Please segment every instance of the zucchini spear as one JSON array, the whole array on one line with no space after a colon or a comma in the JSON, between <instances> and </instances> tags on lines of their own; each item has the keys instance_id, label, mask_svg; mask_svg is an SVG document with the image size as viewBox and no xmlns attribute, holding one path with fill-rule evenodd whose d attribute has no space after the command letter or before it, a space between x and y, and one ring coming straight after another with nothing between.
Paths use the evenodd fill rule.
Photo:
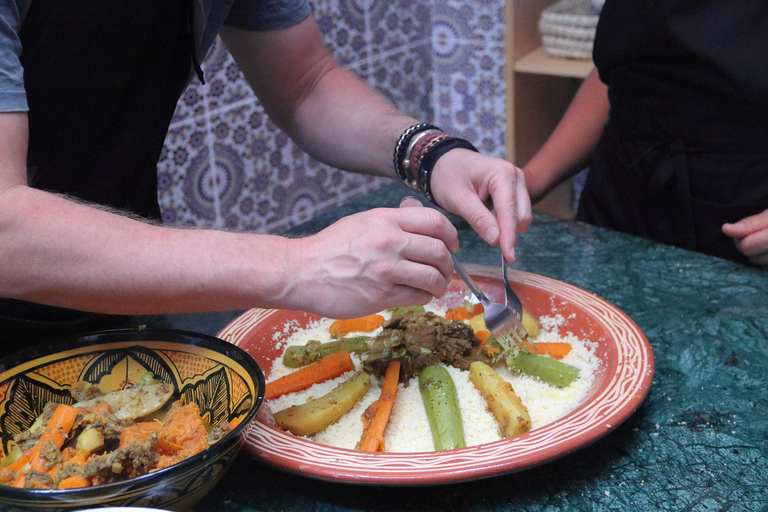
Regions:
<instances>
[{"instance_id":1,"label":"zucchini spear","mask_svg":"<svg viewBox=\"0 0 768 512\"><path fill-rule=\"evenodd\" d=\"M449 373L443 366L433 365L422 370L419 376L419 386L422 398L424 403L432 434L434 446L436 451L466 447L457 394L454 383Z\"/></svg>"},{"instance_id":2,"label":"zucchini spear","mask_svg":"<svg viewBox=\"0 0 768 512\"><path fill-rule=\"evenodd\" d=\"M534 354L526 351L518 351L517 355L511 355L506 358L506 364L512 370L517 371L558 387L567 387L574 381L579 378L580 372L577 368L548 357Z\"/></svg>"}]
</instances>

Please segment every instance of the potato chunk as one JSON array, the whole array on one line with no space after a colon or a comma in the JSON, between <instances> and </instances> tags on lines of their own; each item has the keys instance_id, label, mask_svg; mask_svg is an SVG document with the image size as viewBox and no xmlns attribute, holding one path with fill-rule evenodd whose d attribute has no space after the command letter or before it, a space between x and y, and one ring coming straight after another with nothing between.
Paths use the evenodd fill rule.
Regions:
<instances>
[{"instance_id":1,"label":"potato chunk","mask_svg":"<svg viewBox=\"0 0 768 512\"><path fill-rule=\"evenodd\" d=\"M500 435L506 438L513 437L529 431L531 427L531 419L527 408L521 401L509 383L505 381L488 365L480 361L471 363L469 378L485 400L490 411L498 423Z\"/></svg>"},{"instance_id":2,"label":"potato chunk","mask_svg":"<svg viewBox=\"0 0 768 512\"><path fill-rule=\"evenodd\" d=\"M366 394L371 384L370 376L366 372L359 371L340 384L327 394L321 397L303 404L290 407L275 413L273 417L278 426L297 435L304 436L313 434L326 428L352 409L357 402Z\"/></svg>"}]
</instances>

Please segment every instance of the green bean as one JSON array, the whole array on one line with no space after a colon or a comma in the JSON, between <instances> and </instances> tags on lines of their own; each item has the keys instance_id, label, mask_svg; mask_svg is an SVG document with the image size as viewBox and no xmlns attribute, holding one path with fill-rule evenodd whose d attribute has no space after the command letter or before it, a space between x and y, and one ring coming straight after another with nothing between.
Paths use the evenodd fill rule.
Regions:
<instances>
[{"instance_id":1,"label":"green bean","mask_svg":"<svg viewBox=\"0 0 768 512\"><path fill-rule=\"evenodd\" d=\"M548 357L531 353L526 351L519 351L517 355L506 357L506 365L512 370L517 371L558 387L567 387L574 381L579 378L580 373L579 369Z\"/></svg>"},{"instance_id":2,"label":"green bean","mask_svg":"<svg viewBox=\"0 0 768 512\"><path fill-rule=\"evenodd\" d=\"M422 370L419 376L419 385L421 394L425 407L431 430L435 450L443 450L466 447L456 389L450 374L443 366L433 365Z\"/></svg>"},{"instance_id":3,"label":"green bean","mask_svg":"<svg viewBox=\"0 0 768 512\"><path fill-rule=\"evenodd\" d=\"M365 336L357 336L353 337L349 337L325 343L311 342L303 346L289 346L283 357L283 362L286 367L293 368L304 366L333 353L342 350L347 350L351 353L362 353L368 350L368 343L369 338Z\"/></svg>"}]
</instances>

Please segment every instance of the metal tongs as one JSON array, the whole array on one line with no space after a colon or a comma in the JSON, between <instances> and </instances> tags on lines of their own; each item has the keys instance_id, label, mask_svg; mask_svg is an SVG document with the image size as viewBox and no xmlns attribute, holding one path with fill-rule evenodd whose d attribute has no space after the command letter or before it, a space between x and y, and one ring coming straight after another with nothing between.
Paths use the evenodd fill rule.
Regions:
<instances>
[{"instance_id":1,"label":"metal tongs","mask_svg":"<svg viewBox=\"0 0 768 512\"><path fill-rule=\"evenodd\" d=\"M456 256L452 254L454 264L454 268L471 292L480 302L483 306L485 323L486 327L500 344L506 353L518 349L530 351L525 341L529 336L522 324L522 316L523 308L520 300L510 285L507 277L506 260L501 255L502 263L501 267L505 293L505 304L490 301L470 276ZM528 340L529 345L534 343Z\"/></svg>"}]
</instances>

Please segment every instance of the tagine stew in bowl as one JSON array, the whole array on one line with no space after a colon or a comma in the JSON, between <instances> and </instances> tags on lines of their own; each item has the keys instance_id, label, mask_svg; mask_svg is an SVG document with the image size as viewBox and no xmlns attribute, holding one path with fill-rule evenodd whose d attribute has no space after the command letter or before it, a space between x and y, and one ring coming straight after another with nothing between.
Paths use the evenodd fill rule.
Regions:
<instances>
[{"instance_id":1,"label":"tagine stew in bowl","mask_svg":"<svg viewBox=\"0 0 768 512\"><path fill-rule=\"evenodd\" d=\"M105 331L33 348L3 359L0 377L0 505L29 510L60 510L63 503L80 508L99 505L159 506L172 510L189 508L219 481L242 445L242 431L263 403L264 377L257 363L246 352L218 338L184 331L138 329Z\"/></svg>"}]
</instances>

